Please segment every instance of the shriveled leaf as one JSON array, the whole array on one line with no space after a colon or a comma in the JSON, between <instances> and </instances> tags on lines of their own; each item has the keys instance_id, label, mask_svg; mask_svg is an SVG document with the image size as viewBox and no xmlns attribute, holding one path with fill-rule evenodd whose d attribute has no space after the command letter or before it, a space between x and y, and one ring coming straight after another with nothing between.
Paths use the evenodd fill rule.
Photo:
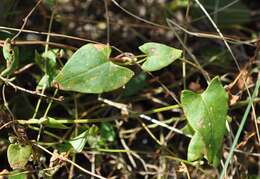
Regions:
<instances>
[{"instance_id":1,"label":"shriveled leaf","mask_svg":"<svg viewBox=\"0 0 260 179\"><path fill-rule=\"evenodd\" d=\"M16 169L23 169L27 163L29 159L32 152L32 148L31 145L25 145L23 146L19 144L11 144L8 146L7 155L8 161L11 167L11 168Z\"/></svg>"},{"instance_id":2,"label":"shriveled leaf","mask_svg":"<svg viewBox=\"0 0 260 179\"><path fill-rule=\"evenodd\" d=\"M111 91L123 86L129 81L134 74L132 71L127 68L117 65L108 60L111 52L111 48L105 45L101 45L87 44L80 48L71 58L65 65L61 71L54 80L53 85L58 88L62 90L69 91L73 91L85 93L101 93Z\"/></svg>"},{"instance_id":3,"label":"shriveled leaf","mask_svg":"<svg viewBox=\"0 0 260 179\"><path fill-rule=\"evenodd\" d=\"M3 56L6 61L8 61L12 60L13 56L13 50L12 52L13 48L11 44L11 40L8 38L4 41L3 50Z\"/></svg>"},{"instance_id":4,"label":"shriveled leaf","mask_svg":"<svg viewBox=\"0 0 260 179\"><path fill-rule=\"evenodd\" d=\"M159 70L167 66L177 59L181 57L182 52L183 51L163 44L151 42L147 43L146 43L138 48L147 55L147 59L142 65L142 69L146 71L154 71Z\"/></svg>"},{"instance_id":5,"label":"shriveled leaf","mask_svg":"<svg viewBox=\"0 0 260 179\"><path fill-rule=\"evenodd\" d=\"M181 102L183 106L184 112L190 125L196 133L199 133L205 145L205 150L203 152L210 164L216 166L222 145L223 139L225 132L225 125L228 107L228 98L227 94L225 90L221 84L218 77L215 77L211 82L206 90L201 94L197 94L191 91L185 90L182 93L181 98ZM194 144L190 146L200 146L200 144ZM196 142L195 140L191 142ZM201 142L200 139L198 142Z\"/></svg>"},{"instance_id":6,"label":"shriveled leaf","mask_svg":"<svg viewBox=\"0 0 260 179\"><path fill-rule=\"evenodd\" d=\"M44 122L43 124L47 127L61 129L67 129L69 128L65 125L59 122L59 120L51 117L47 117L44 121Z\"/></svg>"},{"instance_id":7,"label":"shriveled leaf","mask_svg":"<svg viewBox=\"0 0 260 179\"><path fill-rule=\"evenodd\" d=\"M19 48L14 46L11 44L11 40L9 38L4 41L3 52L4 59L6 60L6 67L1 73L2 76L8 76L12 74L16 69L18 67L19 59Z\"/></svg>"}]
</instances>

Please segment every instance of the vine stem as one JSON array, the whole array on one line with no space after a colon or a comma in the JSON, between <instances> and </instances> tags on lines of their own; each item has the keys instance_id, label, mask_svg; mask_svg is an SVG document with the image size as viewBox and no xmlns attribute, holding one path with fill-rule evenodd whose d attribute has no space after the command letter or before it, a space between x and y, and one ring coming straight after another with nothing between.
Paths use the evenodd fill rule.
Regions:
<instances>
[{"instance_id":1,"label":"vine stem","mask_svg":"<svg viewBox=\"0 0 260 179\"><path fill-rule=\"evenodd\" d=\"M43 0L39 0L36 4L27 15L23 20L24 22L22 26L18 32L12 39L11 41L14 41L22 32L22 31L25 27L29 18L32 14L37 8L41 3Z\"/></svg>"},{"instance_id":2,"label":"vine stem","mask_svg":"<svg viewBox=\"0 0 260 179\"><path fill-rule=\"evenodd\" d=\"M119 118L121 118L121 116L117 115L118 116L114 116L105 118L85 119L79 119L77 118L73 120L67 119L58 119L54 122L56 122L60 124L80 124L93 123L106 122L113 121ZM177 105L171 105L169 106L163 107L150 110L143 113L141 114L147 114L145 115L156 113L167 111L168 111L179 108L181 106ZM19 124L24 125L37 124L41 124L45 122L47 120L43 118L40 120L36 118L32 118L30 119L25 120L23 119L19 119L15 121L19 123ZM130 116L134 118L139 117L140 114L138 113L131 113Z\"/></svg>"},{"instance_id":3,"label":"vine stem","mask_svg":"<svg viewBox=\"0 0 260 179\"><path fill-rule=\"evenodd\" d=\"M38 96L50 99L57 101L63 101L63 99L61 98L57 98L45 95L46 94L42 94L37 91L34 91L28 90L19 86L18 86L11 82L11 79L5 78L4 77L0 75L0 80L1 80L7 84L8 85L12 87L16 90L18 90L29 94Z\"/></svg>"},{"instance_id":4,"label":"vine stem","mask_svg":"<svg viewBox=\"0 0 260 179\"><path fill-rule=\"evenodd\" d=\"M52 32L51 31L52 26L55 12L55 10L53 10L51 16L50 23L49 21L48 33ZM37 103L36 109L34 113L33 118L35 118L37 114L42 101L42 98L40 98ZM49 44L48 43L50 40L50 35L48 34L46 38L46 42L47 42L45 46L45 54L47 54L49 48ZM46 118L48 112L53 101L52 99L50 103L49 103L44 115L44 118ZM39 132L38 130L37 141L39 141L40 140L40 136L43 129L43 127L41 124L40 128ZM46 72L48 67L47 66L47 57L44 57L44 62L45 74ZM45 83L42 90L42 94L44 94L46 87ZM53 96L57 93L57 89L56 89Z\"/></svg>"},{"instance_id":5,"label":"vine stem","mask_svg":"<svg viewBox=\"0 0 260 179\"><path fill-rule=\"evenodd\" d=\"M61 124L82 124L93 123L104 122L113 121L119 118L121 116L115 116L113 117L104 118L90 119L74 119L76 120L64 119L57 120L54 122ZM28 120L22 120L20 119L16 120L19 124L24 125L39 124L37 125L43 124L46 119L42 118L40 119L34 118L32 118Z\"/></svg>"},{"instance_id":6,"label":"vine stem","mask_svg":"<svg viewBox=\"0 0 260 179\"><path fill-rule=\"evenodd\" d=\"M60 43L53 42L49 42L38 40L28 40L24 41L14 40L16 41L12 41L11 44L16 46L19 45L23 46L26 45L46 45L46 44L57 47L62 48L74 50L77 50L77 48L72 46ZM4 40L0 40L0 46L3 46Z\"/></svg>"},{"instance_id":7,"label":"vine stem","mask_svg":"<svg viewBox=\"0 0 260 179\"><path fill-rule=\"evenodd\" d=\"M74 101L75 113L74 115L76 120L78 117L78 104L77 99L75 93L74 95ZM68 178L71 179L73 178L74 166L75 165L71 165L70 167L69 174ZM74 135L73 135L74 137L78 136L78 131L79 133L78 128L78 124L75 125ZM72 156L72 161L75 162L76 160L76 153L73 153ZM91 170L92 174L93 173L95 172ZM92 176L91 177L92 179Z\"/></svg>"}]
</instances>

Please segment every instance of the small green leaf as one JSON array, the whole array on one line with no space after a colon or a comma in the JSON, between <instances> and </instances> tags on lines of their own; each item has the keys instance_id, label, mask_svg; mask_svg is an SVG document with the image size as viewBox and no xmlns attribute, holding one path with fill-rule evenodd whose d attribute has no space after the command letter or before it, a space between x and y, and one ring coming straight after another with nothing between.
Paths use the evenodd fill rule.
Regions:
<instances>
[{"instance_id":1,"label":"small green leaf","mask_svg":"<svg viewBox=\"0 0 260 179\"><path fill-rule=\"evenodd\" d=\"M93 126L89 129L88 134L87 142L88 144L91 148L101 148L99 147L104 146L104 142L101 137L100 134L99 128L97 126Z\"/></svg>"},{"instance_id":2,"label":"small green leaf","mask_svg":"<svg viewBox=\"0 0 260 179\"><path fill-rule=\"evenodd\" d=\"M69 143L72 145L73 149L77 152L81 152L83 149L87 141L88 130L87 130L83 132L74 138L70 139Z\"/></svg>"},{"instance_id":3,"label":"small green leaf","mask_svg":"<svg viewBox=\"0 0 260 179\"><path fill-rule=\"evenodd\" d=\"M147 59L142 65L142 69L146 71L156 71L161 69L167 66L177 59L181 57L182 51L183 50L181 50L167 46L163 44L151 42L147 43L146 43L138 48L147 55Z\"/></svg>"},{"instance_id":4,"label":"small green leaf","mask_svg":"<svg viewBox=\"0 0 260 179\"><path fill-rule=\"evenodd\" d=\"M87 143L92 148L97 148L103 145L103 142L99 134L99 128L96 126L92 126L86 130L85 131L81 133L77 136L69 140L69 142L73 148L76 152L81 152L86 144Z\"/></svg>"},{"instance_id":5,"label":"small green leaf","mask_svg":"<svg viewBox=\"0 0 260 179\"><path fill-rule=\"evenodd\" d=\"M200 152L197 151L197 149L201 149L203 153L206 157L210 164L217 166L219 159L219 154L221 150L224 136L226 130L225 125L227 115L228 105L228 96L225 90L221 84L219 78L215 77L211 82L206 90L201 94L197 94L191 91L185 90L182 93L181 98L181 102L183 106L185 116L186 116L189 123L195 132L194 138L200 138L203 140L198 140L192 139L192 143L189 147L188 151L193 151L196 149L193 156L189 158L193 158L192 159L200 157ZM205 145L205 152L203 148L201 141L203 141Z\"/></svg>"},{"instance_id":6,"label":"small green leaf","mask_svg":"<svg viewBox=\"0 0 260 179\"><path fill-rule=\"evenodd\" d=\"M106 141L110 142L114 142L116 137L116 134L113 127L111 123L107 122L103 122L101 125L101 137Z\"/></svg>"},{"instance_id":7,"label":"small green leaf","mask_svg":"<svg viewBox=\"0 0 260 179\"><path fill-rule=\"evenodd\" d=\"M56 67L56 58L59 51L59 49L52 49L48 51L47 52L40 55L36 50L35 53L35 61L38 66L39 66L44 73L44 75L41 79L37 86L37 90L50 87L52 82L54 78L57 74L58 73Z\"/></svg>"},{"instance_id":8,"label":"small green leaf","mask_svg":"<svg viewBox=\"0 0 260 179\"><path fill-rule=\"evenodd\" d=\"M36 88L37 91L42 89L50 87L51 85L52 80L51 80L49 75L45 74L41 79L38 84Z\"/></svg>"},{"instance_id":9,"label":"small green leaf","mask_svg":"<svg viewBox=\"0 0 260 179\"><path fill-rule=\"evenodd\" d=\"M8 146L7 155L8 161L11 167L11 168L16 169L23 169L27 163L29 159L32 152L32 148L31 145L25 145L23 146L19 144L11 144Z\"/></svg>"},{"instance_id":10,"label":"small green leaf","mask_svg":"<svg viewBox=\"0 0 260 179\"><path fill-rule=\"evenodd\" d=\"M2 76L8 76L12 74L16 69L18 67L19 59L19 49L18 47L14 47L11 45L11 41L9 38L5 40L3 48L3 54L4 58L6 61L6 68L1 73Z\"/></svg>"},{"instance_id":11,"label":"small green leaf","mask_svg":"<svg viewBox=\"0 0 260 179\"><path fill-rule=\"evenodd\" d=\"M123 86L129 81L134 74L132 71L127 68L117 65L108 60L111 52L111 48L105 45L101 45L87 44L82 47L78 50L73 55L65 65L61 71L56 77L53 82L53 86L57 87L62 90L69 91L73 91L85 93L101 93L111 91Z\"/></svg>"}]
</instances>

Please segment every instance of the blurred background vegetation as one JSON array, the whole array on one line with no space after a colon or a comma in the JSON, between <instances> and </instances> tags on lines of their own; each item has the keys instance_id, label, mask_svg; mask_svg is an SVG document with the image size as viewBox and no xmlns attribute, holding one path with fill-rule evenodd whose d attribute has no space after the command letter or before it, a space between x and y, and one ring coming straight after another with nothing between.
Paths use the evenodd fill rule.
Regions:
<instances>
[{"instance_id":1,"label":"blurred background vegetation","mask_svg":"<svg viewBox=\"0 0 260 179\"><path fill-rule=\"evenodd\" d=\"M222 41L208 37L200 38L186 32L175 26L170 27L167 19L173 20L177 24L190 32L194 32L217 35L212 25L195 2L191 0L118 0L119 8L113 1L91 0L44 0L28 18L24 30L32 30L20 34L16 40L20 42L20 68L30 64L34 64L29 69L17 75L15 84L34 91L43 74L39 67L35 65L35 52L44 53L45 44L30 44L31 40L46 41L46 36L40 33L49 31L49 27L52 20L51 31L54 35L50 37L50 42L66 45L59 60L64 64L76 49L85 44L89 40L114 46L124 52L130 52L137 55L141 53L137 48L145 42L157 42L184 49L178 38L182 39L186 46L195 57L191 57L186 51L183 56L188 59L195 58L205 71L212 77L219 75L225 85L231 84L239 74L247 76L249 85L254 86L259 70L260 4L260 0L200 0L224 35L238 41L230 45L243 71L238 71L234 62ZM137 151L137 155L128 155L124 152L93 152L87 149L76 156L75 162L85 168L91 168L91 157L95 158L96 171L106 177L127 178L216 178L219 174L217 169L210 167L206 162L198 167L173 159L161 156L173 156L179 159L186 159L187 146L190 139L170 132L160 127L151 128L152 133L165 145L161 147L155 142L142 126L139 120L127 119L107 124L96 124L97 129L92 128L89 135L93 137L88 143L89 147L98 147L92 143L95 138L100 142L100 148L122 148ZM207 87L207 83L200 72L191 66L187 67L187 77L183 78L183 64L179 62L155 73L151 76L144 73L139 69L133 69L137 74L125 88L103 95L104 97L129 105L135 111L142 112L172 104L172 98L163 91L161 84L157 82L158 79L179 97L182 89L187 88L199 92ZM97 95L89 95L66 93L61 93L65 98L64 102L54 102L48 115L63 118L74 118L76 112L79 118L96 118L120 115L119 110L103 104L97 100ZM228 176L235 178L257 178L260 172L259 159L260 146L257 141L255 123L249 118L240 140L237 152L228 171ZM35 6L38 1L28 0L0 0L0 39L2 44L5 39L16 34L24 23L24 19ZM50 156L41 152L38 162L31 160L26 169L32 178L44 177L48 175L38 172L49 167L60 165L59 169L47 171L52 176L56 177L89 178L86 174L76 169L73 175L70 175L70 165L62 161L50 164ZM17 119L30 119L33 115L39 97L16 91L12 87L7 87L6 97L12 112ZM230 92L240 97L241 102L231 107L229 114L232 118L230 135L225 141L223 157L227 156L233 135L239 126L239 122L243 114L247 97L243 84L240 80ZM0 172L12 171L6 157L6 150L9 143L8 138L14 134L10 126L0 130ZM174 120L170 124L181 129L185 124L181 111L175 110L152 115L160 120ZM80 130L94 126L88 125L71 125L67 132L55 129L50 131L59 136L70 136L76 128ZM5 108L1 97L1 107L0 122L1 126L10 121L10 115ZM21 130L29 140L35 140L38 133L31 128L22 126ZM38 112L38 117L43 115L50 100L44 100ZM66 151L66 146L59 143L48 146L59 151ZM42 135L42 142L54 142L49 136ZM53 95L53 89L47 89L46 94ZM0 55L1 71L5 65ZM51 44L49 48L61 48ZM139 19L145 19L151 23L146 23ZM115 50L113 56L120 55ZM248 44L238 42L247 40ZM255 105L259 108L259 100ZM172 117L179 118L176 122ZM75 108L75 98L78 103ZM130 13L134 14L137 18L133 17ZM258 126L259 124L259 111L258 116Z\"/></svg>"}]
</instances>

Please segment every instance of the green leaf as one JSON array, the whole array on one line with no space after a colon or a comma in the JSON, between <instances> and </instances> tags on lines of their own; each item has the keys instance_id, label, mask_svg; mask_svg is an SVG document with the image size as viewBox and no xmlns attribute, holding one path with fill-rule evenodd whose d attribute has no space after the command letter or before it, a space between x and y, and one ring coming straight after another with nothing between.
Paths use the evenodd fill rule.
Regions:
<instances>
[{"instance_id":1,"label":"green leaf","mask_svg":"<svg viewBox=\"0 0 260 179\"><path fill-rule=\"evenodd\" d=\"M225 132L226 131L225 126L226 119L228 107L228 96L225 90L221 84L218 77L215 77L211 82L206 90L201 94L197 94L191 91L185 90L182 93L181 98L181 102L183 106L185 116L186 116L189 123L195 132L194 139L192 137L192 140L188 150L189 152L194 151L194 154L189 154L193 160L195 158L200 158L200 153L196 150L200 148L206 157L210 164L214 166L218 166L219 157ZM205 145L205 151L202 146L201 141L203 141ZM194 140L197 138L201 139L203 140Z\"/></svg>"},{"instance_id":2,"label":"green leaf","mask_svg":"<svg viewBox=\"0 0 260 179\"><path fill-rule=\"evenodd\" d=\"M57 87L62 90L69 91L73 91L85 93L101 93L111 91L116 89L126 84L131 78L135 74L127 68L117 65L108 60L111 52L111 48L105 45L101 45L87 44L82 47L73 54L71 58L65 65L61 71L56 77L53 82L53 86Z\"/></svg>"},{"instance_id":3,"label":"green leaf","mask_svg":"<svg viewBox=\"0 0 260 179\"><path fill-rule=\"evenodd\" d=\"M36 63L41 69L44 73L44 75L41 79L37 86L37 90L50 87L52 82L54 78L57 74L58 73L56 67L56 59L57 55L60 50L58 49L52 49L40 55L36 50L35 53L35 61Z\"/></svg>"},{"instance_id":4,"label":"green leaf","mask_svg":"<svg viewBox=\"0 0 260 179\"><path fill-rule=\"evenodd\" d=\"M104 146L104 142L99 134L99 128L97 126L93 126L89 129L88 134L88 136L87 141L90 147L93 148L99 148L103 146Z\"/></svg>"},{"instance_id":5,"label":"green leaf","mask_svg":"<svg viewBox=\"0 0 260 179\"><path fill-rule=\"evenodd\" d=\"M19 57L19 49L18 47L14 47L11 45L11 41L9 38L5 40L3 48L3 54L4 58L6 61L6 69L3 71L1 73L2 76L8 76L12 74L16 69L18 67Z\"/></svg>"},{"instance_id":6,"label":"green leaf","mask_svg":"<svg viewBox=\"0 0 260 179\"><path fill-rule=\"evenodd\" d=\"M50 87L51 85L52 80L49 75L45 74L41 79L38 84L36 88L37 91L42 89Z\"/></svg>"},{"instance_id":7,"label":"green leaf","mask_svg":"<svg viewBox=\"0 0 260 179\"><path fill-rule=\"evenodd\" d=\"M182 51L183 50L181 50L167 46L163 44L151 42L147 43L146 43L138 48L147 55L147 59L142 65L142 69L146 71L156 71L161 69L167 66L177 59L181 57Z\"/></svg>"},{"instance_id":8,"label":"green leaf","mask_svg":"<svg viewBox=\"0 0 260 179\"><path fill-rule=\"evenodd\" d=\"M101 125L101 137L106 141L110 142L114 142L116 137L116 133L115 132L112 124L108 122L103 122Z\"/></svg>"},{"instance_id":9,"label":"green leaf","mask_svg":"<svg viewBox=\"0 0 260 179\"><path fill-rule=\"evenodd\" d=\"M23 146L19 144L11 144L8 146L7 155L8 161L11 167L11 168L16 169L23 169L27 163L29 159L32 152L32 148L31 145L25 145Z\"/></svg>"},{"instance_id":10,"label":"green leaf","mask_svg":"<svg viewBox=\"0 0 260 179\"><path fill-rule=\"evenodd\" d=\"M99 128L96 126L92 126L86 130L85 131L81 133L77 136L69 140L69 142L73 148L76 152L81 152L86 144L87 142L91 148L97 148L103 145L103 142L99 134Z\"/></svg>"},{"instance_id":11,"label":"green leaf","mask_svg":"<svg viewBox=\"0 0 260 179\"><path fill-rule=\"evenodd\" d=\"M77 152L81 152L83 149L87 141L88 130L84 131L86 132L83 132L74 138L70 139L69 143L72 145L73 149Z\"/></svg>"}]
</instances>

